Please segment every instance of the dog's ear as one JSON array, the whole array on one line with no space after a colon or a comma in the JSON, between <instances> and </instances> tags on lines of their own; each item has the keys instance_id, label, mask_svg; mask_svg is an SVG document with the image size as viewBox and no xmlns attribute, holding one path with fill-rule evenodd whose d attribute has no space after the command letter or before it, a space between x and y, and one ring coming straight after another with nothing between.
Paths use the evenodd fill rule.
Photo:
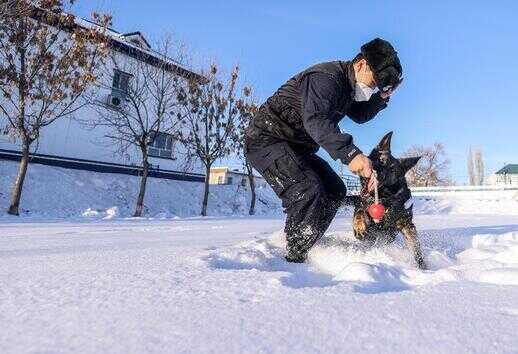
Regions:
<instances>
[{"instance_id":1,"label":"dog's ear","mask_svg":"<svg viewBox=\"0 0 518 354\"><path fill-rule=\"evenodd\" d=\"M386 151L390 152L391 150L391 140L393 132L391 131L384 136L379 143L376 148L379 151Z\"/></svg>"},{"instance_id":2,"label":"dog's ear","mask_svg":"<svg viewBox=\"0 0 518 354\"><path fill-rule=\"evenodd\" d=\"M403 158L399 159L399 161L405 173L407 172L417 164L421 157L422 156L419 156L417 157Z\"/></svg>"}]
</instances>

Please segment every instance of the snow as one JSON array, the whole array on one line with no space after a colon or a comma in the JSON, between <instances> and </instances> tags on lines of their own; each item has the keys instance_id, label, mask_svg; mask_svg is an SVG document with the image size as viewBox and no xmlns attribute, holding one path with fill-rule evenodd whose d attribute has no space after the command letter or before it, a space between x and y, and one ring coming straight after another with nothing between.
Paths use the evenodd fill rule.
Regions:
<instances>
[{"instance_id":1,"label":"snow","mask_svg":"<svg viewBox=\"0 0 518 354\"><path fill-rule=\"evenodd\" d=\"M87 171L72 170L35 164L29 166L22 196L20 213L24 216L37 217L44 219L53 218L122 218L129 217L133 214L139 189L140 178L134 176L118 174L95 173ZM203 183L149 178L146 191L145 204L145 216L161 218L166 217L185 217L199 215L203 196ZM246 215L248 211L250 191L238 185L211 185L208 214L212 216ZM16 177L18 164L14 162L0 161L0 206L4 208L9 205L11 189ZM258 215L282 215L281 204L269 187L257 188L258 200L256 210Z\"/></svg>"},{"instance_id":2,"label":"snow","mask_svg":"<svg viewBox=\"0 0 518 354\"><path fill-rule=\"evenodd\" d=\"M163 353L273 353L387 352L392 353L435 352L505 353L516 352L518 345L518 216L478 215L418 215L416 220L431 271L418 271L401 240L391 246L370 250L353 241L349 217L337 218L328 233L311 252L308 264L288 264L283 259L282 218L220 218L73 220L45 222L39 219L4 219L0 225L0 324L0 353Z\"/></svg>"},{"instance_id":3,"label":"snow","mask_svg":"<svg viewBox=\"0 0 518 354\"><path fill-rule=\"evenodd\" d=\"M485 214L490 215L518 215L518 195L516 191L507 191L499 193L491 192L482 193L472 192L472 196L466 196L466 193L451 193L445 196L430 196L414 195L414 212L420 214L465 214L472 215L476 214L481 215Z\"/></svg>"},{"instance_id":4,"label":"snow","mask_svg":"<svg viewBox=\"0 0 518 354\"><path fill-rule=\"evenodd\" d=\"M140 178L128 175L97 173L31 164L28 169L21 205L21 216L45 219L52 218L97 219L126 218L133 215ZM515 189L498 191L446 193L427 193L423 191L416 192L413 202L415 214L483 214L518 215L518 193ZM145 200L145 216L154 218L189 217L199 215L203 193L203 183L168 180L149 178ZM211 185L208 212L210 216L231 216L247 214L250 200L250 191L237 185ZM256 214L263 216L282 216L281 203L269 187L257 188ZM8 206L12 185L16 176L18 163L0 160L0 206Z\"/></svg>"},{"instance_id":5,"label":"snow","mask_svg":"<svg viewBox=\"0 0 518 354\"><path fill-rule=\"evenodd\" d=\"M349 214L343 211L322 239L311 251L307 264L288 264L284 260L283 218L279 203L268 188L259 190L258 217L247 217L248 192L235 186L212 187L208 218L197 217L203 184L150 179L146 199L146 218L131 218L138 179L131 176L94 173L31 164L22 200L23 217L0 216L0 353L333 353L337 352L398 353L432 352L437 353L509 353L518 351L518 201L508 193L445 194L440 197L420 194L414 198L415 218L429 271L418 271L402 239L389 246L369 250L353 239ZM16 163L0 162L0 203L7 206L10 188L16 172Z\"/></svg>"}]
</instances>

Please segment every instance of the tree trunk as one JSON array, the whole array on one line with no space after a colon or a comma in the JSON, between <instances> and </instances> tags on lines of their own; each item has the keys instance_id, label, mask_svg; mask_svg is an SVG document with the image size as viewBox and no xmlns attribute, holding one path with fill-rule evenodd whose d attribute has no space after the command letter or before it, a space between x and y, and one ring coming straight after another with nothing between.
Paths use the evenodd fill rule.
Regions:
<instances>
[{"instance_id":1,"label":"tree trunk","mask_svg":"<svg viewBox=\"0 0 518 354\"><path fill-rule=\"evenodd\" d=\"M253 169L251 165L247 162L244 164L246 164L247 174L251 191L251 200L250 204L249 215L254 215L255 213L256 196L255 185L255 181L253 173Z\"/></svg>"},{"instance_id":2,"label":"tree trunk","mask_svg":"<svg viewBox=\"0 0 518 354\"><path fill-rule=\"evenodd\" d=\"M19 216L19 206L24 182L29 161L29 148L33 140L30 139L25 128L26 93L26 65L25 61L26 49L21 47L20 52L20 72L18 86L18 91L19 95L18 100L18 133L22 133L22 157L20 162L18 174L13 188L10 206L8 210L8 214Z\"/></svg>"},{"instance_id":3,"label":"tree trunk","mask_svg":"<svg viewBox=\"0 0 518 354\"><path fill-rule=\"evenodd\" d=\"M22 148L22 157L19 166L18 174L12 191L11 203L7 213L9 214L19 216L19 206L24 182L26 175L28 165L29 161L29 150L30 144L28 140L24 138Z\"/></svg>"},{"instance_id":4,"label":"tree trunk","mask_svg":"<svg viewBox=\"0 0 518 354\"><path fill-rule=\"evenodd\" d=\"M469 185L475 185L474 165L473 164L473 156L471 148L470 148L468 152L467 171L468 169L468 181Z\"/></svg>"},{"instance_id":5,"label":"tree trunk","mask_svg":"<svg viewBox=\"0 0 518 354\"><path fill-rule=\"evenodd\" d=\"M147 146L142 150L143 158L143 168L141 180L140 185L140 189L137 201L136 208L134 215L134 217L141 217L143 212L144 204L144 200L146 189L148 173L149 173L149 165L147 151Z\"/></svg>"},{"instance_id":6,"label":"tree trunk","mask_svg":"<svg viewBox=\"0 0 518 354\"><path fill-rule=\"evenodd\" d=\"M207 216L207 211L209 192L209 187L210 169L210 165L206 167L206 174L204 188L204 196L202 206L201 215L203 216Z\"/></svg>"}]
</instances>

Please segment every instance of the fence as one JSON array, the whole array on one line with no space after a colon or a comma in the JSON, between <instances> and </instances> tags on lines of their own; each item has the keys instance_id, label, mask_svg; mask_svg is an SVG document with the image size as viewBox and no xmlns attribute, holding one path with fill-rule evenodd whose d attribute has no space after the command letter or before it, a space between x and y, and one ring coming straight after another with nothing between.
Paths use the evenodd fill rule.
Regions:
<instances>
[{"instance_id":1,"label":"fence","mask_svg":"<svg viewBox=\"0 0 518 354\"><path fill-rule=\"evenodd\" d=\"M484 186L442 186L420 187L411 187L411 191L416 192L466 192L489 191L518 191L518 186L493 185L486 185Z\"/></svg>"},{"instance_id":2,"label":"fence","mask_svg":"<svg viewBox=\"0 0 518 354\"><path fill-rule=\"evenodd\" d=\"M342 175L341 177L345 184L347 189L347 193L350 194L357 194L360 192L361 188L361 184L359 178L355 176L351 175Z\"/></svg>"},{"instance_id":3,"label":"fence","mask_svg":"<svg viewBox=\"0 0 518 354\"><path fill-rule=\"evenodd\" d=\"M30 163L42 164L45 165L70 169L91 171L93 172L122 174L139 176L142 175L142 168L138 166L134 166L112 163L81 159L72 158L34 153L30 155ZM189 173L180 171L168 170L163 170L156 168L150 168L149 173L149 177L165 179L186 181L195 182L204 182L205 178L205 174ZM0 160L21 161L21 153L18 151L0 149Z\"/></svg>"},{"instance_id":4,"label":"fence","mask_svg":"<svg viewBox=\"0 0 518 354\"><path fill-rule=\"evenodd\" d=\"M494 186L451 186L419 187L414 187L410 188L413 196L416 197L441 198L455 198L476 199L485 200L518 199L518 187L496 185Z\"/></svg>"},{"instance_id":5,"label":"fence","mask_svg":"<svg viewBox=\"0 0 518 354\"><path fill-rule=\"evenodd\" d=\"M442 186L420 187L410 187L413 196L418 197L454 197L467 198L490 199L518 199L518 186L493 185L495 186ZM358 177L351 175L342 175L341 177L347 188L348 194L358 194L361 189L361 184Z\"/></svg>"}]
</instances>

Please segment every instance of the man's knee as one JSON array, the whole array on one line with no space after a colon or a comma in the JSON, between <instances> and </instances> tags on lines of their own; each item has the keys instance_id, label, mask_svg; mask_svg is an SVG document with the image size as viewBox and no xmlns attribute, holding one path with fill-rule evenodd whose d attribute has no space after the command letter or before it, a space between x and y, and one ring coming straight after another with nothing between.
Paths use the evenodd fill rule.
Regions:
<instances>
[{"instance_id":1,"label":"man's knee","mask_svg":"<svg viewBox=\"0 0 518 354\"><path fill-rule=\"evenodd\" d=\"M333 180L332 183L326 183L326 189L328 196L331 201L340 205L344 202L347 194L346 192L347 190L345 185L343 181L340 177L336 176Z\"/></svg>"},{"instance_id":2,"label":"man's knee","mask_svg":"<svg viewBox=\"0 0 518 354\"><path fill-rule=\"evenodd\" d=\"M309 178L296 186L295 186L289 191L286 205L287 209L297 209L302 208L306 210L310 209L337 210L345 203L346 197L346 189L344 184L341 188L339 185L335 188L331 190L320 179Z\"/></svg>"},{"instance_id":3,"label":"man's knee","mask_svg":"<svg viewBox=\"0 0 518 354\"><path fill-rule=\"evenodd\" d=\"M346 196L346 190L345 186L341 187L337 185L332 189L320 182L312 184L312 192L309 194L315 199L321 201L321 204L327 209L338 209L345 202Z\"/></svg>"},{"instance_id":4,"label":"man's knee","mask_svg":"<svg viewBox=\"0 0 518 354\"><path fill-rule=\"evenodd\" d=\"M328 195L325 188L322 183L322 182L311 179L308 179L302 182L291 191L292 199L295 202L301 201L307 208L308 204L317 204L324 203L328 199Z\"/></svg>"},{"instance_id":5,"label":"man's knee","mask_svg":"<svg viewBox=\"0 0 518 354\"><path fill-rule=\"evenodd\" d=\"M344 185L332 192L330 196L330 199L339 206L341 206L345 201L347 194L345 185Z\"/></svg>"}]
</instances>

